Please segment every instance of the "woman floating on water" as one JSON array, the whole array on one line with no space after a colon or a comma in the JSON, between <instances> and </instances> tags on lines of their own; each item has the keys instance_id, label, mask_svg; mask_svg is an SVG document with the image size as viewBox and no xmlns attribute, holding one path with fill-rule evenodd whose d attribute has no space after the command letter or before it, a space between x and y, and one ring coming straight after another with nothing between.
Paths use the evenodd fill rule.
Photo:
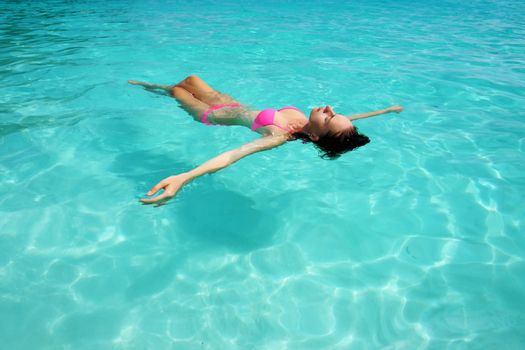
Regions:
<instances>
[{"instance_id":1,"label":"woman floating on water","mask_svg":"<svg viewBox=\"0 0 525 350\"><path fill-rule=\"evenodd\" d=\"M308 119L298 108L290 106L279 109L252 110L229 96L215 90L197 76L192 75L173 86L158 85L129 80L130 84L140 85L149 90L160 90L169 94L178 100L182 108L192 115L194 119L208 125L237 125L244 126L262 135L262 137L233 150L225 152L209 160L191 171L166 178L150 189L147 195L151 196L164 189L163 193L155 197L141 199L142 203L149 204L153 203L161 204L172 198L185 184L202 175L218 171L251 154L277 147L289 141L300 139L304 142L311 142L318 148L323 158L335 159L343 153L364 145L370 141L368 137L359 133L352 122L355 120L393 112L399 113L403 111L402 106L394 106L377 111L346 116L335 113L330 106L313 108Z\"/></svg>"}]
</instances>

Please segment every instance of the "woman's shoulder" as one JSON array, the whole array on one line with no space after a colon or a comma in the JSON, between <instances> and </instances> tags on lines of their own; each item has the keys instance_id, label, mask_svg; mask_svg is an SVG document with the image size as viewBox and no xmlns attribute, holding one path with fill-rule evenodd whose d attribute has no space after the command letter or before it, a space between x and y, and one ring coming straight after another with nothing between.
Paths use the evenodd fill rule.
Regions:
<instances>
[{"instance_id":1,"label":"woman's shoulder","mask_svg":"<svg viewBox=\"0 0 525 350\"><path fill-rule=\"evenodd\" d=\"M294 140L293 132L288 132L272 125L273 126L267 126L263 128L260 139L264 139L269 140L271 139L276 141L276 143L280 141L284 143L285 142Z\"/></svg>"}]
</instances>

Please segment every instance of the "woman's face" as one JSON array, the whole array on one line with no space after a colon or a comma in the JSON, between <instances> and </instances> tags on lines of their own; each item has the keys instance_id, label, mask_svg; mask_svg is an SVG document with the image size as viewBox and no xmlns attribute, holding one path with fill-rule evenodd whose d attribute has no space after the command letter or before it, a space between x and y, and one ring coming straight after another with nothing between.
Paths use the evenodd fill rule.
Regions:
<instances>
[{"instance_id":1,"label":"woman's face","mask_svg":"<svg viewBox=\"0 0 525 350\"><path fill-rule=\"evenodd\" d=\"M310 115L309 119L310 125L310 132L314 137L318 138L330 133L331 134L337 134L343 131L353 127L353 126L350 120L342 115L335 113L329 105L324 107L317 107L312 109Z\"/></svg>"}]
</instances>

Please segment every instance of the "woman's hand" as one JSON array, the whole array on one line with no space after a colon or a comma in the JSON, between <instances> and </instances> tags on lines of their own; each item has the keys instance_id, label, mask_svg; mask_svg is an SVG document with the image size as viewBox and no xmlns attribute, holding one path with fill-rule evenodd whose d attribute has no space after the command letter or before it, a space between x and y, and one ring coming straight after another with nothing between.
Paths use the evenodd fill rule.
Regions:
<instances>
[{"instance_id":1,"label":"woman's hand","mask_svg":"<svg viewBox=\"0 0 525 350\"><path fill-rule=\"evenodd\" d=\"M403 111L404 110L402 106L395 105L397 106L392 106L388 108L387 107L388 112L392 112L399 113Z\"/></svg>"},{"instance_id":2,"label":"woman's hand","mask_svg":"<svg viewBox=\"0 0 525 350\"><path fill-rule=\"evenodd\" d=\"M164 189L163 193L155 197L151 198L143 198L139 200L145 204L154 204L161 205L163 204L175 196L175 195L185 184L192 179L185 173L182 174L176 175L168 177L162 180L148 191L146 195L151 196L158 192L159 190Z\"/></svg>"}]
</instances>

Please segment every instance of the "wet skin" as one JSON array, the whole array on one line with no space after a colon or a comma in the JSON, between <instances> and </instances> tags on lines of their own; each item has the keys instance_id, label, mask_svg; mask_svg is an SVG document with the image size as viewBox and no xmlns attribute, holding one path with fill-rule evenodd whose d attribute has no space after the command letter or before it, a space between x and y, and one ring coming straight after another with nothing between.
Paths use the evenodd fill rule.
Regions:
<instances>
[{"instance_id":1,"label":"wet skin","mask_svg":"<svg viewBox=\"0 0 525 350\"><path fill-rule=\"evenodd\" d=\"M330 105L323 107L317 107L312 109L309 118L309 123L305 127L309 133L314 138L322 137L328 134L338 134L350 128L354 129L352 122L345 116L335 113Z\"/></svg>"}]
</instances>

